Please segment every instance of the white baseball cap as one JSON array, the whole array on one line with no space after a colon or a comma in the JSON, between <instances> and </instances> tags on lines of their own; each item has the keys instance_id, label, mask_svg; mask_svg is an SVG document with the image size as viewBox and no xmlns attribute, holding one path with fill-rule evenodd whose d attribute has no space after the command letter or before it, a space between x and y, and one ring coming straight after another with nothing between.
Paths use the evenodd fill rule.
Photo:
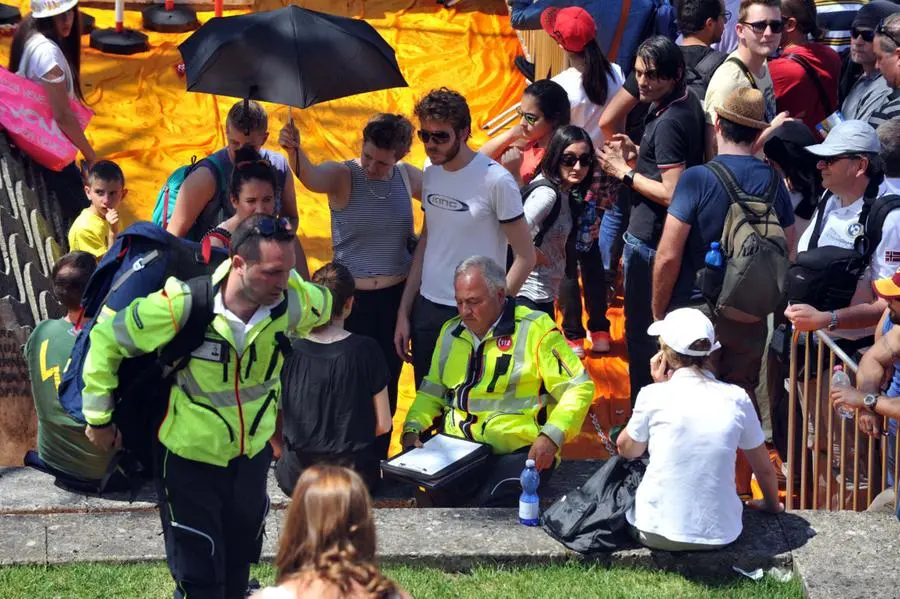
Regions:
<instances>
[{"instance_id":1,"label":"white baseball cap","mask_svg":"<svg viewBox=\"0 0 900 599\"><path fill-rule=\"evenodd\" d=\"M77 6L79 0L31 0L30 6L31 10L31 15L35 18L46 18L62 14Z\"/></svg>"},{"instance_id":2,"label":"white baseball cap","mask_svg":"<svg viewBox=\"0 0 900 599\"><path fill-rule=\"evenodd\" d=\"M719 343L715 341L714 325L700 310L693 308L681 308L668 313L663 320L652 323L647 331L648 335L660 337L665 344L679 354L694 356L707 356L721 347ZM689 349L692 344L701 339L706 339L710 342L711 350L695 350Z\"/></svg>"}]
</instances>

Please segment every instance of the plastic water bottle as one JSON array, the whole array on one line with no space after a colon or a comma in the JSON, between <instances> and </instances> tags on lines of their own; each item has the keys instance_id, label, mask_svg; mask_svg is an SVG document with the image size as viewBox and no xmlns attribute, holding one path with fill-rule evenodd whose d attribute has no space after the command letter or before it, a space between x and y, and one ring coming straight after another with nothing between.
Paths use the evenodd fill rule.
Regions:
<instances>
[{"instance_id":1,"label":"plastic water bottle","mask_svg":"<svg viewBox=\"0 0 900 599\"><path fill-rule=\"evenodd\" d=\"M831 381L831 390L843 387L843 388L847 388L851 387L851 382L849 376L844 371L842 365L836 365L834 368L833 375ZM838 414L845 419L854 419L855 411L844 406L840 406L838 409Z\"/></svg>"},{"instance_id":2,"label":"plastic water bottle","mask_svg":"<svg viewBox=\"0 0 900 599\"><path fill-rule=\"evenodd\" d=\"M589 251L594 241L591 231L597 217L597 211L595 202L592 200L582 202L581 211L578 220L578 229L575 242L576 250L580 252L585 252Z\"/></svg>"},{"instance_id":3,"label":"plastic water bottle","mask_svg":"<svg viewBox=\"0 0 900 599\"><path fill-rule=\"evenodd\" d=\"M705 255L705 263L707 267L721 270L724 266L724 259L721 251L719 242L712 242L708 251Z\"/></svg>"},{"instance_id":4,"label":"plastic water bottle","mask_svg":"<svg viewBox=\"0 0 900 599\"><path fill-rule=\"evenodd\" d=\"M539 502L538 489L540 481L540 476L535 467L535 460L527 458L525 467L520 476L522 491L519 501L519 522L524 525L529 526L539 526Z\"/></svg>"}]
</instances>

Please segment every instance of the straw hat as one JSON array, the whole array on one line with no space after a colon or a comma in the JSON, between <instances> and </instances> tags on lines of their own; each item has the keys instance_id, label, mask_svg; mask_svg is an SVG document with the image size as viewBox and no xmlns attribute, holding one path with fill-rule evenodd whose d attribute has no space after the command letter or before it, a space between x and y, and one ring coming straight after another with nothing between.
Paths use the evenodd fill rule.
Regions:
<instances>
[{"instance_id":1,"label":"straw hat","mask_svg":"<svg viewBox=\"0 0 900 599\"><path fill-rule=\"evenodd\" d=\"M765 120L765 102L762 92L754 88L742 87L734 90L728 95L722 105L715 108L716 112L720 117L740 125L756 129L766 129L769 125Z\"/></svg>"},{"instance_id":2,"label":"straw hat","mask_svg":"<svg viewBox=\"0 0 900 599\"><path fill-rule=\"evenodd\" d=\"M35 18L47 18L62 14L77 6L79 0L31 0L31 15Z\"/></svg>"}]
</instances>

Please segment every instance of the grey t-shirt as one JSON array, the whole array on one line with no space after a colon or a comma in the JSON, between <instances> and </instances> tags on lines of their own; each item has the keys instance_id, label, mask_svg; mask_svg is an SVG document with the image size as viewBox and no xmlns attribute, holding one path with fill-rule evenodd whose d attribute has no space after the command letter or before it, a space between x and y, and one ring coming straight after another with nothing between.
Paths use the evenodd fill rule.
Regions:
<instances>
[{"instance_id":1,"label":"grey t-shirt","mask_svg":"<svg viewBox=\"0 0 900 599\"><path fill-rule=\"evenodd\" d=\"M558 294L559 286L564 275L566 258L566 243L573 226L573 220L567 192L562 192L558 200L556 190L549 186L539 186L530 193L524 202L524 212L532 237L538 233L542 224L551 211L555 201L561 202L558 217L544 236L540 249L548 258L550 265L537 265L531 272L519 291L520 295L539 303L553 302ZM538 175L533 181L541 180L543 175Z\"/></svg>"},{"instance_id":2,"label":"grey t-shirt","mask_svg":"<svg viewBox=\"0 0 900 599\"><path fill-rule=\"evenodd\" d=\"M841 112L846 120L867 120L881 107L891 90L883 76L880 72L875 71L869 76L863 74L851 88L841 107Z\"/></svg>"}]
</instances>

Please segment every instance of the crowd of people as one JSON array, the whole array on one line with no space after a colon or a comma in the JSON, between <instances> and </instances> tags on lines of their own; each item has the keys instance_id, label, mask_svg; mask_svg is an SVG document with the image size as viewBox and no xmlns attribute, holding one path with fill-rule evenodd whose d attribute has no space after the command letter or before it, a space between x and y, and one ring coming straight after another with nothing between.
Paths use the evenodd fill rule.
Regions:
<instances>
[{"instance_id":1,"label":"crowd of people","mask_svg":"<svg viewBox=\"0 0 900 599\"><path fill-rule=\"evenodd\" d=\"M648 35L641 17L617 26L597 10L510 1L513 25L536 22L565 50L569 68L550 79L537 78L524 89L516 125L479 148L472 147L472 118L465 96L443 86L420 97L411 116L378 113L363 127L359 157L319 161L304 150L301 133L292 120L277 135L283 154L262 148L269 136L267 112L253 100L235 103L225 122L226 146L186 170L163 226L170 234L228 251L209 279L213 300L203 342L172 376L165 415L159 424L156 481L169 564L180 597L243 597L251 563L259 558L267 509L266 476L274 458L277 484L293 499L277 561L280 587L264 590L262 597L299 596L299 589L338 589L347 596L403 597L405 592L376 572L370 494L382 483L380 463L387 458L403 362L414 368L416 395L399 432L402 448L420 447L435 431L489 445L492 454L475 474L417 497L423 505L508 506L518 498L517 473L533 458L545 487L560 461L561 448L580 431L596 389L581 359L610 351L608 296L622 262L625 322L633 416L616 441L621 455L650 460L628 520L639 542L666 550L713 549L733 542L741 532L741 503L754 472L764 497L750 506L780 512L776 479L760 423L761 410L770 410L774 430L787 416L774 408L779 386L759 385L772 330L828 331L848 353L876 344L859 365L858 389L817 395L815 385L831 373L810 373L811 427L824 431L834 403L860 409L859 427L877 437L882 416L898 417L893 397L879 395L881 380L900 356L896 325L900 320L900 214L889 201L900 188L900 6L877 0L852 10L820 12L811 0L681 0L673 5L679 36ZM123 443L114 399L123 360L160 351L190 322L195 286L177 278L93 326L83 372L85 429L65 415L55 395L77 334L82 296L95 267L121 232L119 211L127 196L124 172L112 161L98 159L67 109L67 99L80 97L77 3L34 0L32 13L15 34L10 69L45 86L60 128L83 154L87 168L45 173L69 223L69 252L54 265L51 284L67 316L38 325L25 347L40 424L38 444L25 460L71 488L88 491L128 485L111 465ZM310 276L300 238L294 175L307 190L328 196L333 259ZM788 353L772 344L768 368L783 382ZM428 157L422 169L405 162L416 136ZM854 265L852 281L834 274L838 258ZM799 269L820 284L802 286L790 276ZM421 232L414 229L415 201L425 213ZM815 460L826 450L809 442Z\"/></svg>"}]
</instances>

